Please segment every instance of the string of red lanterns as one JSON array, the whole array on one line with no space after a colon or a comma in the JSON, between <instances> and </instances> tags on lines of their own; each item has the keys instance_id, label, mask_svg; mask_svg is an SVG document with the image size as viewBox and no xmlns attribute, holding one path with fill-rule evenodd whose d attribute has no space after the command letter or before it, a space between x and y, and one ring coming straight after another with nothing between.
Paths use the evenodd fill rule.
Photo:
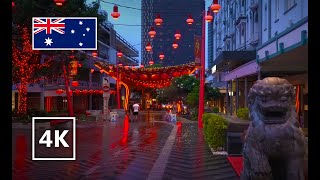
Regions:
<instances>
[{"instance_id":1,"label":"string of red lanterns","mask_svg":"<svg viewBox=\"0 0 320 180\"><path fill-rule=\"evenodd\" d=\"M88 89L81 90L77 89L69 92L72 93L73 93L77 95L84 94L82 95L91 94L103 94L103 90L95 90L91 89L87 90ZM61 89L57 89L56 92L56 94L60 95L66 92L65 90ZM111 93L109 94L116 94L116 91L112 90L108 91Z\"/></svg>"},{"instance_id":2,"label":"string of red lanterns","mask_svg":"<svg viewBox=\"0 0 320 180\"><path fill-rule=\"evenodd\" d=\"M149 53L152 49L152 47L150 43L150 42L148 42L145 48L146 48L146 49Z\"/></svg>"},{"instance_id":3,"label":"string of red lanterns","mask_svg":"<svg viewBox=\"0 0 320 180\"><path fill-rule=\"evenodd\" d=\"M154 61L152 60L151 61L150 59L149 64L151 67L154 63Z\"/></svg>"},{"instance_id":4,"label":"string of red lanterns","mask_svg":"<svg viewBox=\"0 0 320 180\"><path fill-rule=\"evenodd\" d=\"M208 23L213 21L213 16L212 16L210 11L208 9L207 14L205 17L205 19Z\"/></svg>"},{"instance_id":5,"label":"string of red lanterns","mask_svg":"<svg viewBox=\"0 0 320 180\"><path fill-rule=\"evenodd\" d=\"M211 6L210 5L211 10L215 13L218 13L221 7L218 3L218 0L213 0L213 2Z\"/></svg>"},{"instance_id":6,"label":"string of red lanterns","mask_svg":"<svg viewBox=\"0 0 320 180\"><path fill-rule=\"evenodd\" d=\"M117 55L120 59L123 55L123 53L119 50L118 49Z\"/></svg>"},{"instance_id":7,"label":"string of red lanterns","mask_svg":"<svg viewBox=\"0 0 320 180\"><path fill-rule=\"evenodd\" d=\"M54 0L55 4L59 7L63 6L65 2L65 0Z\"/></svg>"},{"instance_id":8,"label":"string of red lanterns","mask_svg":"<svg viewBox=\"0 0 320 180\"><path fill-rule=\"evenodd\" d=\"M159 56L160 60L163 60L165 56L162 52L161 52Z\"/></svg>"}]
</instances>

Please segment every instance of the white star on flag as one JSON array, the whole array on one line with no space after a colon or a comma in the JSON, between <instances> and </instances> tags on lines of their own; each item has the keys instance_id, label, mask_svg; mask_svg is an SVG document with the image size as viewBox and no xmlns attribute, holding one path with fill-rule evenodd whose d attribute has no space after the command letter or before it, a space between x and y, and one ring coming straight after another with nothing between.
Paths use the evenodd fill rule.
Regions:
<instances>
[{"instance_id":1,"label":"white star on flag","mask_svg":"<svg viewBox=\"0 0 320 180\"><path fill-rule=\"evenodd\" d=\"M82 35L85 36L85 34Z\"/></svg>"},{"instance_id":2,"label":"white star on flag","mask_svg":"<svg viewBox=\"0 0 320 180\"><path fill-rule=\"evenodd\" d=\"M71 32L73 35L75 32L75 30L72 29Z\"/></svg>"},{"instance_id":3,"label":"white star on flag","mask_svg":"<svg viewBox=\"0 0 320 180\"><path fill-rule=\"evenodd\" d=\"M90 28L87 27L86 30L88 33L90 30Z\"/></svg>"},{"instance_id":4,"label":"white star on flag","mask_svg":"<svg viewBox=\"0 0 320 180\"><path fill-rule=\"evenodd\" d=\"M80 41L79 46L82 46L84 44L81 42Z\"/></svg>"},{"instance_id":5,"label":"white star on flag","mask_svg":"<svg viewBox=\"0 0 320 180\"><path fill-rule=\"evenodd\" d=\"M44 43L45 43L47 47L49 45L50 47L52 42L53 43L52 41L53 40L48 37L47 40L46 38Z\"/></svg>"},{"instance_id":6,"label":"white star on flag","mask_svg":"<svg viewBox=\"0 0 320 180\"><path fill-rule=\"evenodd\" d=\"M79 21L79 25L82 25L84 23L81 21Z\"/></svg>"}]
</instances>

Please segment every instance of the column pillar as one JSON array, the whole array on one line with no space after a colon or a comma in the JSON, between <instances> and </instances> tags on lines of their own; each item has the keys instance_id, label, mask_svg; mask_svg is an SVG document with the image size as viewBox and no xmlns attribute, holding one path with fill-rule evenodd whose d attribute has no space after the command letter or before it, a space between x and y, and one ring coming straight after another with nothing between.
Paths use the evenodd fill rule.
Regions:
<instances>
[{"instance_id":1,"label":"column pillar","mask_svg":"<svg viewBox=\"0 0 320 180\"><path fill-rule=\"evenodd\" d=\"M237 77L236 82L236 108L235 106L236 110L237 111L239 107L239 80Z\"/></svg>"},{"instance_id":2,"label":"column pillar","mask_svg":"<svg viewBox=\"0 0 320 180\"><path fill-rule=\"evenodd\" d=\"M226 84L226 102L225 106L226 110L226 114L227 116L228 112L229 106L228 108L229 104L229 92L228 87L229 81L227 81Z\"/></svg>"},{"instance_id":3,"label":"column pillar","mask_svg":"<svg viewBox=\"0 0 320 180\"><path fill-rule=\"evenodd\" d=\"M248 90L247 89L247 77L245 77L244 88L244 107L247 107L248 106L247 103Z\"/></svg>"},{"instance_id":4,"label":"column pillar","mask_svg":"<svg viewBox=\"0 0 320 180\"><path fill-rule=\"evenodd\" d=\"M230 107L230 112L229 110L231 117L233 113L232 107L233 103L233 94L232 90L233 86L232 88L233 84L232 86L233 82L231 79L230 84L230 93L231 91L230 100L230 105L229 103Z\"/></svg>"},{"instance_id":5,"label":"column pillar","mask_svg":"<svg viewBox=\"0 0 320 180\"><path fill-rule=\"evenodd\" d=\"M92 87L92 74L93 73L89 72L89 89L93 88ZM89 110L92 110L92 94L90 94L89 97Z\"/></svg>"}]
</instances>

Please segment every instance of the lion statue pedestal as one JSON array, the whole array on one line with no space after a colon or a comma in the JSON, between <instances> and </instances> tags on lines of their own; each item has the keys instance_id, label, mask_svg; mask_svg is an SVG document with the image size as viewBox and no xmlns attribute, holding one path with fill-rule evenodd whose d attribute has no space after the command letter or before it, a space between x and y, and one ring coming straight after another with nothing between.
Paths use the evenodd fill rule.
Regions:
<instances>
[{"instance_id":1,"label":"lion statue pedestal","mask_svg":"<svg viewBox=\"0 0 320 180\"><path fill-rule=\"evenodd\" d=\"M294 105L295 101L295 91L293 86L287 80L275 77L270 77L257 81L250 90L248 97L248 104L250 112L250 117L251 121L246 134L243 148L244 168L241 176L241 180L304 180L304 173L303 169L305 149L306 144L302 129L300 128L298 123Z\"/></svg>"}]
</instances>

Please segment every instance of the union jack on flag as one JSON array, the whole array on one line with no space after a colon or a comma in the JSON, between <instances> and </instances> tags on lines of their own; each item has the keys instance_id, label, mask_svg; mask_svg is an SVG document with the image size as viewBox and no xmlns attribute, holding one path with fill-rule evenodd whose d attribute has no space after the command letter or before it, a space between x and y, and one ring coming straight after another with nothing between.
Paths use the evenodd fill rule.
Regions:
<instances>
[{"instance_id":1,"label":"union jack on flag","mask_svg":"<svg viewBox=\"0 0 320 180\"><path fill-rule=\"evenodd\" d=\"M32 28L33 26L32 42L32 46L33 50L97 50L97 17L33 17L33 21Z\"/></svg>"}]
</instances>

